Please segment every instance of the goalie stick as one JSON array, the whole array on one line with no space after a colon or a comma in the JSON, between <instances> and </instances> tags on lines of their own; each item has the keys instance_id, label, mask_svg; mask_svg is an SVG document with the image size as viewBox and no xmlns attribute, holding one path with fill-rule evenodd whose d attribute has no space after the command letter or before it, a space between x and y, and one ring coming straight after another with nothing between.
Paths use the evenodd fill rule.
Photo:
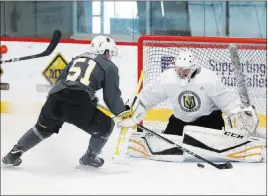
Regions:
<instances>
[{"instance_id":1,"label":"goalie stick","mask_svg":"<svg viewBox=\"0 0 268 196\"><path fill-rule=\"evenodd\" d=\"M234 68L234 72L237 82L237 88L240 99L243 107L245 108L251 106L248 94L245 80L241 66L239 57L238 52L238 47L234 44L229 44L229 49L232 65L233 63ZM258 121L254 131L253 132L257 129L259 121L259 118ZM253 109L255 109L253 105Z\"/></svg>"},{"instance_id":2,"label":"goalie stick","mask_svg":"<svg viewBox=\"0 0 268 196\"><path fill-rule=\"evenodd\" d=\"M214 163L191 151L179 145L164 137L147 128L140 125L137 125L139 128L150 133L167 142L173 145L177 148L189 154L190 154L198 159L199 159L211 165L216 168L221 169L229 169L233 168L232 164L229 162L224 163L222 164L218 164Z\"/></svg>"},{"instance_id":3,"label":"goalie stick","mask_svg":"<svg viewBox=\"0 0 268 196\"><path fill-rule=\"evenodd\" d=\"M17 58L7 59L9 60L4 60L0 61L0 64L7 63L15 62L19 61L32 59L37 58L48 56L52 53L58 44L61 38L61 32L59 30L55 30L53 34L53 36L49 45L46 49L46 50L41 53L33 55L26 56Z\"/></svg>"},{"instance_id":4,"label":"goalie stick","mask_svg":"<svg viewBox=\"0 0 268 196\"><path fill-rule=\"evenodd\" d=\"M238 93L240 97L242 103L244 107L246 107L250 106L250 102L246 86L245 81L245 79L243 75L240 63L240 61L238 53L238 49L236 45L234 44L230 44L229 47L230 55L232 63L234 67L234 73L236 77L237 81L237 85Z\"/></svg>"}]
</instances>

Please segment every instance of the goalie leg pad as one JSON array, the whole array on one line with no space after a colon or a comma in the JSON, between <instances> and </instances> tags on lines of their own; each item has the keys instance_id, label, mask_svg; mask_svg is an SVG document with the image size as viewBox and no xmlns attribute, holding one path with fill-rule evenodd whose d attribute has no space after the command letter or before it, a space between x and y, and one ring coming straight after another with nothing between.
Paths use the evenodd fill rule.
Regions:
<instances>
[{"instance_id":1,"label":"goalie leg pad","mask_svg":"<svg viewBox=\"0 0 268 196\"><path fill-rule=\"evenodd\" d=\"M160 161L173 162L183 162L184 160L184 156L182 151L174 146L171 145L160 139L155 137L154 135L150 133L138 132L134 132L130 133L128 146L127 153L129 156L137 158L142 158Z\"/></svg>"},{"instance_id":2,"label":"goalie leg pad","mask_svg":"<svg viewBox=\"0 0 268 196\"><path fill-rule=\"evenodd\" d=\"M227 160L243 162L258 162L262 161L265 153L265 140L261 138L255 137L247 137L243 135L236 134L235 132L227 131L200 127L194 126L185 126L184 131L183 139L183 143L190 147L194 151L209 157L222 159Z\"/></svg>"}]
</instances>

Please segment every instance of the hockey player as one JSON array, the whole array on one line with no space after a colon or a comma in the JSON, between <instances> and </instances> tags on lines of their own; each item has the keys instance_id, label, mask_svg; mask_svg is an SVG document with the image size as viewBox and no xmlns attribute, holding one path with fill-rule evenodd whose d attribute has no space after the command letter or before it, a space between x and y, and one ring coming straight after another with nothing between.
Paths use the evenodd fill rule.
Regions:
<instances>
[{"instance_id":1,"label":"hockey player","mask_svg":"<svg viewBox=\"0 0 268 196\"><path fill-rule=\"evenodd\" d=\"M57 134L62 126L65 122L72 124L92 135L91 136L88 147L85 153L79 160L80 164L87 166L100 167L104 164L104 160L97 156L101 151L108 139L114 127L114 121L102 112L96 108L98 100L95 96L96 91L103 89L103 95L104 101L112 113L120 117L130 112L126 109L121 96L121 92L119 88L119 81L118 68L110 59L116 57L118 53L116 44L113 39L101 35L95 37L89 47L90 51L72 59L72 60L66 67L59 77L56 83L51 90L38 118L37 123L24 134L13 148L2 160L3 163L16 166L20 165L22 161L20 157L27 151L34 147L43 140L50 137L55 133Z\"/></svg>"},{"instance_id":2,"label":"hockey player","mask_svg":"<svg viewBox=\"0 0 268 196\"><path fill-rule=\"evenodd\" d=\"M119 122L122 127L131 127L139 123L144 118L146 111L156 106L156 105L169 99L173 107L173 113L170 117L166 128L162 133L173 135L183 136L183 132L187 129L193 131L193 129L206 132L202 137L204 138L211 134L221 133L225 125L222 113L226 115L231 127L235 128L235 133L233 135L240 135L251 134L256 130L258 123L258 118L255 110L253 106L242 109L240 99L236 92L223 84L215 72L208 69L199 67L196 59L193 53L189 51L181 51L178 56L174 59L173 66L172 65L160 75L158 79L147 86L141 91L139 95L134 98L131 107L133 107L134 113L133 117ZM143 134L134 133L130 140L134 142L129 144L130 154L139 154L147 158L150 151L152 156L152 147L149 146L149 140L144 141L145 137ZM197 147L204 146L195 138L188 139L185 133L183 141ZM164 149L163 153L184 154L173 149ZM143 148L140 149L136 146L147 146L147 151ZM161 151L154 154L161 154ZM237 144L237 141L231 144ZM206 146L211 145L206 143ZM193 128L192 126L198 127Z\"/></svg>"}]
</instances>

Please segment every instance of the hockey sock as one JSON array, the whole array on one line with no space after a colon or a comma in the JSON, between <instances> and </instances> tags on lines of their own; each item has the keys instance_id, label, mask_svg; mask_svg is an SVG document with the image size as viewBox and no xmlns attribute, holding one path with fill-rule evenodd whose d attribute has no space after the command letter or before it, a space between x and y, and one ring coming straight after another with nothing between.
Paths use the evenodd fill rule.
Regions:
<instances>
[{"instance_id":1,"label":"hockey sock","mask_svg":"<svg viewBox=\"0 0 268 196\"><path fill-rule=\"evenodd\" d=\"M93 152L91 153L96 155L99 154L106 143L108 139L105 139L97 137L92 136L90 139L88 149L89 152Z\"/></svg>"},{"instance_id":2,"label":"hockey sock","mask_svg":"<svg viewBox=\"0 0 268 196\"><path fill-rule=\"evenodd\" d=\"M36 129L36 127L34 127L30 129L19 139L18 143L18 147L24 152L28 151L30 149L39 143L43 140L51 136L53 134L51 133L47 133L41 132Z\"/></svg>"}]
</instances>

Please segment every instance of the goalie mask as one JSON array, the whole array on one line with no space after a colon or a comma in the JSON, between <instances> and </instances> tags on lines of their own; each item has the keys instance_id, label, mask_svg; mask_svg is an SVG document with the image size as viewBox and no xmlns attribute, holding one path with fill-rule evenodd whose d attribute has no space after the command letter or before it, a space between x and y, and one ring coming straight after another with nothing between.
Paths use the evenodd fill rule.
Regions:
<instances>
[{"instance_id":1,"label":"goalie mask","mask_svg":"<svg viewBox=\"0 0 268 196\"><path fill-rule=\"evenodd\" d=\"M196 65L197 61L192 52L188 51L181 51L178 56L174 59L175 69L176 72L181 80L181 84L182 86L186 86L190 80L191 77L194 72L196 71L197 67Z\"/></svg>"},{"instance_id":2,"label":"goalie mask","mask_svg":"<svg viewBox=\"0 0 268 196\"><path fill-rule=\"evenodd\" d=\"M114 57L117 57L118 55L118 50L115 42L112 38L105 36L100 35L95 37L94 37L92 41L90 46L91 48L91 52L93 52L97 54L104 54L108 51L109 52L108 55L105 56L110 60Z\"/></svg>"}]
</instances>

